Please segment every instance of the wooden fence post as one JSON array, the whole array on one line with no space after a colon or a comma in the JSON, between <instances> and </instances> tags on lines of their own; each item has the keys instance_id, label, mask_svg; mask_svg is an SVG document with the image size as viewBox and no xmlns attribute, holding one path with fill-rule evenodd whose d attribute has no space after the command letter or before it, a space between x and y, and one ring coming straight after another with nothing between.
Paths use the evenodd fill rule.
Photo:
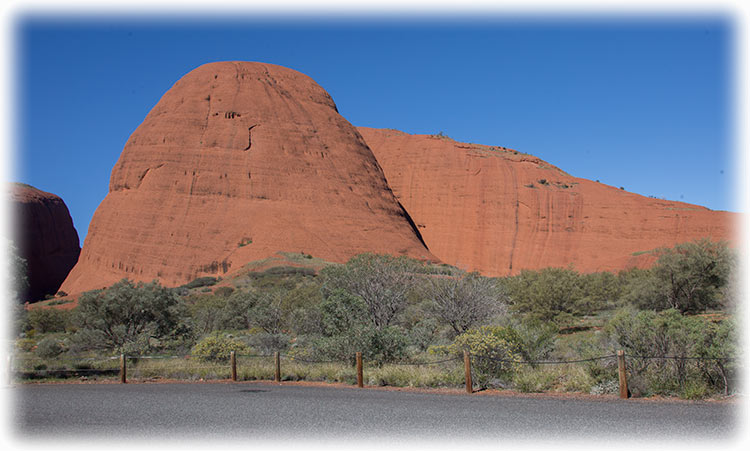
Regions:
<instances>
[{"instance_id":1,"label":"wooden fence post","mask_svg":"<svg viewBox=\"0 0 750 451\"><path fill-rule=\"evenodd\" d=\"M125 354L121 354L120 359L120 383L124 384L127 383L126 362Z\"/></svg>"},{"instance_id":2,"label":"wooden fence post","mask_svg":"<svg viewBox=\"0 0 750 451\"><path fill-rule=\"evenodd\" d=\"M471 365L470 356L468 351L464 351L465 376L466 391L469 395L473 393L473 388L471 372Z\"/></svg>"},{"instance_id":3,"label":"wooden fence post","mask_svg":"<svg viewBox=\"0 0 750 451\"><path fill-rule=\"evenodd\" d=\"M359 388L363 388L363 374L362 357L362 353L360 352L356 352L356 360L357 380L357 384Z\"/></svg>"},{"instance_id":4,"label":"wooden fence post","mask_svg":"<svg viewBox=\"0 0 750 451\"><path fill-rule=\"evenodd\" d=\"M619 379L619 391L621 399L626 399L629 397L628 392L624 351L619 349L617 352L618 365Z\"/></svg>"},{"instance_id":5,"label":"wooden fence post","mask_svg":"<svg viewBox=\"0 0 750 451\"><path fill-rule=\"evenodd\" d=\"M231 375L231 380L234 382L238 381L237 380L237 374L236 359L236 355L235 351L231 351L230 353Z\"/></svg>"},{"instance_id":6,"label":"wooden fence post","mask_svg":"<svg viewBox=\"0 0 750 451\"><path fill-rule=\"evenodd\" d=\"M280 358L280 353L275 351L274 355L275 361L275 373L274 380L277 382L281 382Z\"/></svg>"}]
</instances>

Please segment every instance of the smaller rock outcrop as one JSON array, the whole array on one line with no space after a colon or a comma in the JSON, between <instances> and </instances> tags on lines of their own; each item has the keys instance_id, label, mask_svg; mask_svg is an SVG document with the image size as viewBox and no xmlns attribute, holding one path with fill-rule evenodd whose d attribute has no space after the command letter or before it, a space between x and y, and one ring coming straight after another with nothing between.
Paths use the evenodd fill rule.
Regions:
<instances>
[{"instance_id":1,"label":"smaller rock outcrop","mask_svg":"<svg viewBox=\"0 0 750 451\"><path fill-rule=\"evenodd\" d=\"M14 216L14 241L20 256L26 260L27 266L28 287L20 295L20 300L33 302L44 299L46 295L55 294L77 261L81 250L78 235L67 207L61 198L53 194L45 192L26 184L13 183L10 187L11 210Z\"/></svg>"}]
</instances>

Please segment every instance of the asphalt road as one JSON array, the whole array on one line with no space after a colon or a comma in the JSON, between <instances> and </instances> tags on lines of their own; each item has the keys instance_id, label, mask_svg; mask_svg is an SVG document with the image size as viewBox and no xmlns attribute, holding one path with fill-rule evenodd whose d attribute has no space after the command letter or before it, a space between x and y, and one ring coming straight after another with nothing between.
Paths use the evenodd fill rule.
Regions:
<instances>
[{"instance_id":1,"label":"asphalt road","mask_svg":"<svg viewBox=\"0 0 750 451\"><path fill-rule=\"evenodd\" d=\"M607 441L626 440L710 440L732 439L737 427L737 405L721 403L648 402L633 400L587 400L400 392L368 389L279 385L264 383L207 384L107 384L25 385L12 387L15 439L77 437L148 439L169 437L282 440L290 439L385 438L396 440L509 440L530 441L597 439Z\"/></svg>"}]
</instances>

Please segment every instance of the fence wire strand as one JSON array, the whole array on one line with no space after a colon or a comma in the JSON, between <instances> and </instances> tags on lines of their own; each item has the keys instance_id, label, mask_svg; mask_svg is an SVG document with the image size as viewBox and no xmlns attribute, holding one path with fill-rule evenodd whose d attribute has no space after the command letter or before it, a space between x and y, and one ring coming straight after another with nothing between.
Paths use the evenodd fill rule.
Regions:
<instances>
[{"instance_id":1,"label":"fence wire strand","mask_svg":"<svg viewBox=\"0 0 750 451\"><path fill-rule=\"evenodd\" d=\"M542 365L547 364L563 364L578 363L589 362L608 359L617 357L617 355L608 355L589 358L585 359L567 360L561 360L553 361L547 360L531 361L512 359L504 359L491 356L475 354L471 354L472 357L476 357L482 359L491 360L506 363L529 364L538 364Z\"/></svg>"},{"instance_id":2,"label":"fence wire strand","mask_svg":"<svg viewBox=\"0 0 750 451\"><path fill-rule=\"evenodd\" d=\"M705 357L671 356L643 356L639 355L625 354L625 357L635 358L639 359L656 360L684 360L707 361L735 361L738 359L731 357Z\"/></svg>"},{"instance_id":3,"label":"fence wire strand","mask_svg":"<svg viewBox=\"0 0 750 451\"><path fill-rule=\"evenodd\" d=\"M439 364L448 362L453 361L462 360L462 357L453 357L447 359L434 361L414 362L391 362L390 364L394 365L407 366L425 366Z\"/></svg>"},{"instance_id":4,"label":"fence wire strand","mask_svg":"<svg viewBox=\"0 0 750 451\"><path fill-rule=\"evenodd\" d=\"M314 364L334 364L336 363L347 364L351 363L349 361L339 360L313 360L305 359L298 357L291 357L286 355L282 355L279 357L292 362L298 362Z\"/></svg>"}]
</instances>

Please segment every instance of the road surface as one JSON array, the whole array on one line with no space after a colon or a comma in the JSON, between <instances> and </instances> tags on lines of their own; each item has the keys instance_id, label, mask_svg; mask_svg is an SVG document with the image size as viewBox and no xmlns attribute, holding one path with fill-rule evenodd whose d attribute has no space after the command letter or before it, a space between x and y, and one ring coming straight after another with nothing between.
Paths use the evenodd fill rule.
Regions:
<instances>
[{"instance_id":1,"label":"road surface","mask_svg":"<svg viewBox=\"0 0 750 451\"><path fill-rule=\"evenodd\" d=\"M443 440L461 442L465 440L503 440L526 441L593 440L611 441L630 440L685 441L706 440L715 445L717 440L731 439L736 432L738 406L731 403L688 402L656 402L611 399L595 400L446 394L316 386L282 385L249 382L245 383L147 384L80 384L18 385L8 389L13 393L12 426L18 440L33 438L113 438L144 439L176 437L180 438L286 440L352 438L384 438L396 441Z\"/></svg>"}]
</instances>

